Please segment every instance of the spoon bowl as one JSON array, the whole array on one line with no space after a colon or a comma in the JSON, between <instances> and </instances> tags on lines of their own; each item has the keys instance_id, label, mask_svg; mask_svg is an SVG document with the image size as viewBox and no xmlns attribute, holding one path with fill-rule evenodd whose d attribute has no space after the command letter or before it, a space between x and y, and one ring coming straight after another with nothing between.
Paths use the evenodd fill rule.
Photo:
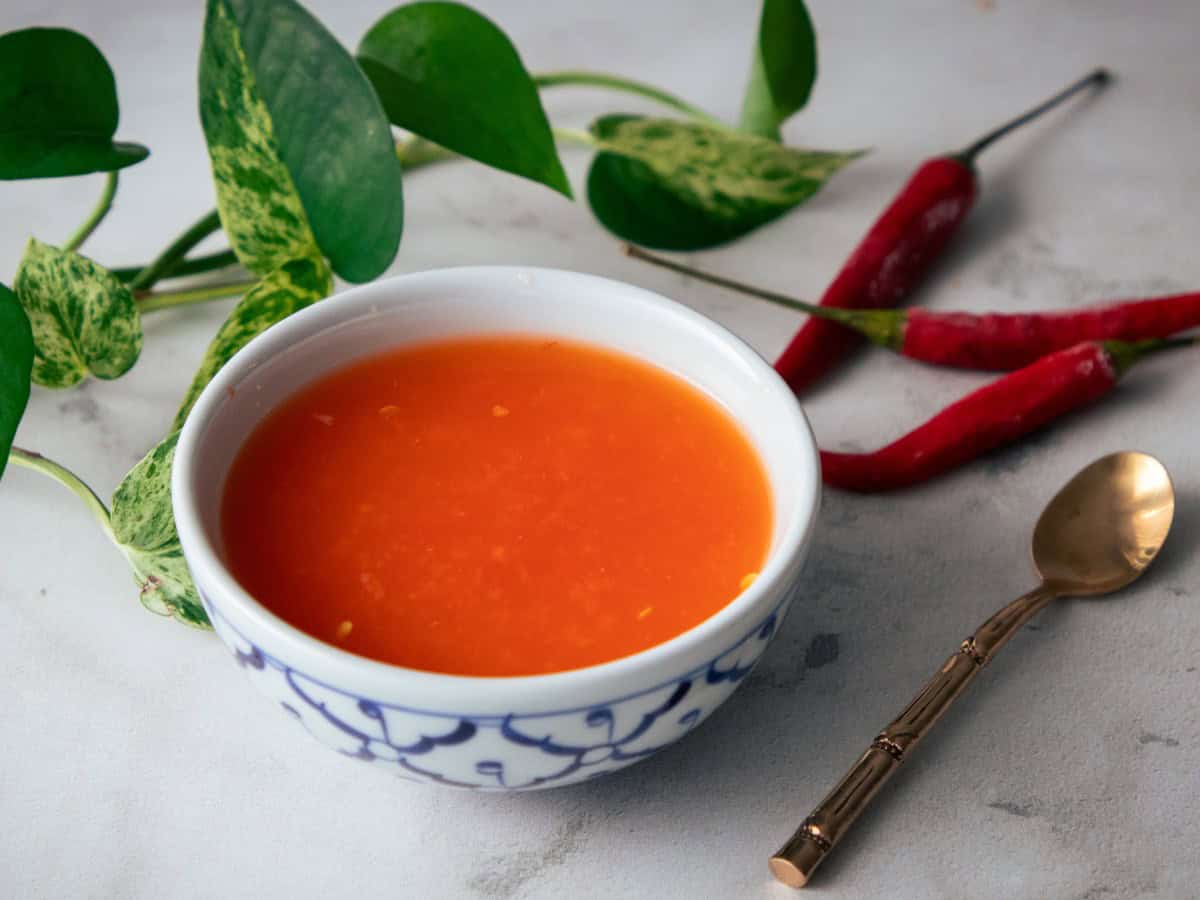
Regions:
<instances>
[{"instance_id":1,"label":"spoon bowl","mask_svg":"<svg viewBox=\"0 0 1200 900\"><path fill-rule=\"evenodd\" d=\"M1035 567L1048 587L1060 596L1094 596L1114 592L1138 578L1162 548L1173 519L1175 502L1171 480L1162 463L1146 453L1127 451L1104 456L1079 472L1051 500L1040 517L1033 533L1032 550Z\"/></svg>"}]
</instances>

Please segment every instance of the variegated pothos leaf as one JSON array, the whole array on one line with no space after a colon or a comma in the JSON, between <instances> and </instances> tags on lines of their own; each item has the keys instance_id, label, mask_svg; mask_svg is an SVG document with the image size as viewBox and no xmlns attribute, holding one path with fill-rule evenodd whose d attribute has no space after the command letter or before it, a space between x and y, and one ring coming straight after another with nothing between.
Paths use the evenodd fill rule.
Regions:
<instances>
[{"instance_id":1,"label":"variegated pothos leaf","mask_svg":"<svg viewBox=\"0 0 1200 900\"><path fill-rule=\"evenodd\" d=\"M171 470L180 427L200 391L234 353L265 328L326 295L332 288L332 277L327 265L318 255L311 258L289 260L249 290L225 322L211 344L187 394L171 434L150 451L125 477L112 497L112 529L133 570L140 589L140 599L148 609L200 628L210 625L182 552L175 524L170 492Z\"/></svg>"},{"instance_id":2,"label":"variegated pothos leaf","mask_svg":"<svg viewBox=\"0 0 1200 900\"><path fill-rule=\"evenodd\" d=\"M812 195L844 165L860 155L862 151L834 152L785 147L769 140L699 123L628 116L605 116L591 126L600 148L643 163L659 180L701 210L717 218L735 221L755 212L791 207Z\"/></svg>"},{"instance_id":3,"label":"variegated pothos leaf","mask_svg":"<svg viewBox=\"0 0 1200 900\"><path fill-rule=\"evenodd\" d=\"M812 196L831 176L863 151L823 151L786 147L767 139L699 123L611 114L598 120L590 127L600 147L589 174L588 193L593 210L604 225L628 241L669 249L694 249L734 239L779 216Z\"/></svg>"},{"instance_id":4,"label":"variegated pothos leaf","mask_svg":"<svg viewBox=\"0 0 1200 900\"><path fill-rule=\"evenodd\" d=\"M332 278L328 267L321 257L315 254L309 258L290 260L249 289L222 325L213 339L175 417L173 428L181 428L197 397L216 373L234 354L259 333L280 320L328 295L332 288Z\"/></svg>"},{"instance_id":5,"label":"variegated pothos leaf","mask_svg":"<svg viewBox=\"0 0 1200 900\"><path fill-rule=\"evenodd\" d=\"M130 564L139 587L141 602L151 611L197 627L209 627L209 622L184 559L174 521L170 489L171 468L178 435L177 430L161 442L130 470L113 494L111 522L114 535Z\"/></svg>"},{"instance_id":6,"label":"variegated pothos leaf","mask_svg":"<svg viewBox=\"0 0 1200 900\"><path fill-rule=\"evenodd\" d=\"M341 43L296 0L208 0L199 76L200 112L212 161L222 221L239 256L257 274L267 274L285 260L307 255L310 247L318 247L336 273L350 282L364 282L379 276L395 258L403 226L402 170L386 115L371 83Z\"/></svg>"},{"instance_id":7,"label":"variegated pothos leaf","mask_svg":"<svg viewBox=\"0 0 1200 900\"><path fill-rule=\"evenodd\" d=\"M60 250L31 238L16 275L13 287L31 323L35 346L32 380L44 386L56 388L72 386L91 374L104 379L115 379L130 369L139 357L143 339L139 313L130 290L106 269L78 253Z\"/></svg>"},{"instance_id":8,"label":"variegated pothos leaf","mask_svg":"<svg viewBox=\"0 0 1200 900\"><path fill-rule=\"evenodd\" d=\"M315 255L317 245L291 174L282 160L271 116L257 89L243 47L241 34L227 5L219 0L209 3L200 68L200 113L210 156L222 225L239 260L252 272L265 276L290 259Z\"/></svg>"}]
</instances>

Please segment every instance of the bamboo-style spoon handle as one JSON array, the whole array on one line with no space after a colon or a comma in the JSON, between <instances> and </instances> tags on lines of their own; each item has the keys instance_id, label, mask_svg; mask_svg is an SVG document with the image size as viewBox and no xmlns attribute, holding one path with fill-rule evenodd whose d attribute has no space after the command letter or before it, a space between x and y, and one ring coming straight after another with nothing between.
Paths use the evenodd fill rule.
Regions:
<instances>
[{"instance_id":1,"label":"bamboo-style spoon handle","mask_svg":"<svg viewBox=\"0 0 1200 900\"><path fill-rule=\"evenodd\" d=\"M1056 597L1055 591L1044 583L1036 589L1009 604L986 621L971 637L967 638L898 717L883 729L855 765L804 821L788 841L770 860L771 871L779 881L797 888L805 886L812 873L865 809L873 797L981 669L1024 624Z\"/></svg>"}]
</instances>

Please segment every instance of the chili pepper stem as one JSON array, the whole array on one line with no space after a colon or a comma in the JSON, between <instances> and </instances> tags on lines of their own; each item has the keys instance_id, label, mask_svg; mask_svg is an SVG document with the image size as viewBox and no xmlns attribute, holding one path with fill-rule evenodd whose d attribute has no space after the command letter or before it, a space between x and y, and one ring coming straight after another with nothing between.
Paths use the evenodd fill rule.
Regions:
<instances>
[{"instance_id":1,"label":"chili pepper stem","mask_svg":"<svg viewBox=\"0 0 1200 900\"><path fill-rule=\"evenodd\" d=\"M953 156L965 164L972 165L979 154L994 142L1056 107L1078 93L1093 87L1099 88L1109 83L1112 79L1112 73L1104 68L1098 68L1045 101L984 135Z\"/></svg>"},{"instance_id":2,"label":"chili pepper stem","mask_svg":"<svg viewBox=\"0 0 1200 900\"><path fill-rule=\"evenodd\" d=\"M902 311L882 309L853 309L821 306L700 270L651 253L626 242L622 250L630 257L709 283L822 319L834 322L855 330L872 343L893 350L899 350L902 345L906 315Z\"/></svg>"},{"instance_id":3,"label":"chili pepper stem","mask_svg":"<svg viewBox=\"0 0 1200 900\"><path fill-rule=\"evenodd\" d=\"M1117 340L1103 341L1101 343L1111 360L1118 377L1122 375L1132 366L1147 356L1166 350L1195 346L1200 342L1200 336L1190 335L1185 337L1157 338L1134 341L1121 341Z\"/></svg>"}]
</instances>

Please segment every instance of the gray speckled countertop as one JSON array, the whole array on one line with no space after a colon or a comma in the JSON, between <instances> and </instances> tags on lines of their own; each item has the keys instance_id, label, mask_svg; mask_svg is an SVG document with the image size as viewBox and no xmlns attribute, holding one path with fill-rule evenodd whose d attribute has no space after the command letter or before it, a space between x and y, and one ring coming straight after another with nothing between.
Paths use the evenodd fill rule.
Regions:
<instances>
[{"instance_id":1,"label":"gray speckled countertop","mask_svg":"<svg viewBox=\"0 0 1200 900\"><path fill-rule=\"evenodd\" d=\"M250 689L217 641L143 612L123 563L72 497L33 473L11 470L0 485L0 644L6 687L0 771L0 894L12 897L491 897L790 897L767 877L765 858L956 643L996 606L1032 585L1025 546L1037 510L1073 471L1100 453L1133 445L1158 454L1176 476L1180 505L1176 531L1150 577L1118 598L1053 607L1005 650L824 868L811 893L832 897L1186 898L1200 893L1200 606L1197 602L1200 478L1195 409L1200 367L1179 355L1147 363L1110 403L929 487L890 497L827 496L800 601L757 671L721 712L680 745L619 775L577 787L510 798L431 791L382 777L307 741ZM1102 61L1121 75L1109 94L1011 139L984 158L982 203L920 300L938 308L1031 309L1196 286L1200 227L1196 41L1200 10L1193 2L937 2L850 4L813 0L822 46L822 76L811 107L786 127L788 138L816 146L877 148L798 213L696 262L766 285L816 297L871 220L924 155L953 148ZM155 155L123 177L115 211L87 249L112 265L143 260L213 203L193 92L201 19L197 2L9 0L0 11L0 28L62 23L90 33L114 63L123 109L120 135L149 144ZM406 232L394 272L465 263L518 262L581 269L638 282L696 306L774 357L796 324L795 316L626 261L580 203L473 164L419 172L406 182ZM754 15L747 2L480 2L513 36L531 69L598 67L658 82L728 116L739 102ZM159 436L228 302L148 317L145 355L129 377L62 394L37 390L18 439L73 466L105 494ZM881 353L862 358L805 403L824 445L863 449L891 438L977 383L978 376L924 369ZM27 234L58 242L92 205L100 178L1 184L0 273L12 274ZM626 99L566 89L547 96L553 119L578 126L600 112L644 108ZM383 3L316 1L310 5L350 45L385 8ZM579 185L587 156L568 150L570 174Z\"/></svg>"}]
</instances>

